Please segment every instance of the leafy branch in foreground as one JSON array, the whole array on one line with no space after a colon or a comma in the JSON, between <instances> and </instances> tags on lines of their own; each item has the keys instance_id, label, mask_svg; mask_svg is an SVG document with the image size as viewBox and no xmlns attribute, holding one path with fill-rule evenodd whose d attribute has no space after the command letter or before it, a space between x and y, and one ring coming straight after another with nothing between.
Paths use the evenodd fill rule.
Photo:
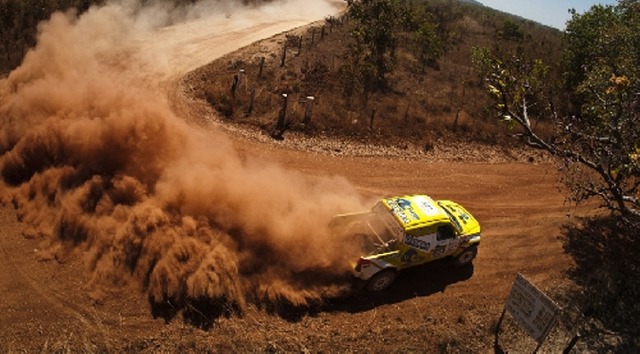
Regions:
<instances>
[{"instance_id":1,"label":"leafy branch in foreground","mask_svg":"<svg viewBox=\"0 0 640 354\"><path fill-rule=\"evenodd\" d=\"M583 15L575 13L567 25L565 59L561 68L564 74L564 88L560 90L552 84L560 80L551 76L549 68L539 59L526 58L522 53L497 54L486 48L474 48L473 61L485 80L489 92L495 100L495 110L510 129L519 128L519 134L529 146L542 149L560 158L564 181L571 189L570 199L578 203L594 197L599 198L610 211L626 215L640 216L640 127L639 107L640 95L640 2L622 0L615 6L595 6ZM555 129L554 137L545 138L536 132L532 120L553 122ZM557 102L564 103L561 108Z\"/></svg>"}]
</instances>

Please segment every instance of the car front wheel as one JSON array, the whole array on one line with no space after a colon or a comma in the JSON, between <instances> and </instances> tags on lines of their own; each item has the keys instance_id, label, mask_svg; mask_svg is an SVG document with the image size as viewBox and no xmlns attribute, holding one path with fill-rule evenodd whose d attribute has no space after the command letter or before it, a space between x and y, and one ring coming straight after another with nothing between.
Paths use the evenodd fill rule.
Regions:
<instances>
[{"instance_id":1,"label":"car front wheel","mask_svg":"<svg viewBox=\"0 0 640 354\"><path fill-rule=\"evenodd\" d=\"M395 279L395 271L388 269L375 274L369 281L367 285L367 290L375 292L382 291L388 288L392 284Z\"/></svg>"},{"instance_id":2,"label":"car front wheel","mask_svg":"<svg viewBox=\"0 0 640 354\"><path fill-rule=\"evenodd\" d=\"M478 250L477 251L477 246L471 246L467 248L463 251L463 252L454 258L454 263L459 266L463 266L471 263L475 258L477 254Z\"/></svg>"}]
</instances>

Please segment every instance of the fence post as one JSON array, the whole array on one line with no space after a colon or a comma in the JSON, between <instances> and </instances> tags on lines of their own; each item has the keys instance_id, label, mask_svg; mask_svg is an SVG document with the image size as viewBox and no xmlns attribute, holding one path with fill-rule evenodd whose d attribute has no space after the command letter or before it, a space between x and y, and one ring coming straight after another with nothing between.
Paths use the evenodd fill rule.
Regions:
<instances>
[{"instance_id":1,"label":"fence post","mask_svg":"<svg viewBox=\"0 0 640 354\"><path fill-rule=\"evenodd\" d=\"M250 97L250 101L248 110L245 117L249 117L251 114L254 108L254 103L256 91L256 87L254 84L251 89Z\"/></svg>"},{"instance_id":2,"label":"fence post","mask_svg":"<svg viewBox=\"0 0 640 354\"><path fill-rule=\"evenodd\" d=\"M265 58L263 55L260 59L259 69L258 78L259 79L263 78L262 77L263 70L265 62Z\"/></svg>"},{"instance_id":3,"label":"fence post","mask_svg":"<svg viewBox=\"0 0 640 354\"><path fill-rule=\"evenodd\" d=\"M503 310L501 315L496 326L494 334L494 349L495 353L504 353L499 344L499 337L500 329L504 319L506 312L506 306Z\"/></svg>"},{"instance_id":4,"label":"fence post","mask_svg":"<svg viewBox=\"0 0 640 354\"><path fill-rule=\"evenodd\" d=\"M244 85L243 84L245 80L245 70L243 69L239 69L238 76L238 83L237 88L239 88Z\"/></svg>"},{"instance_id":5,"label":"fence post","mask_svg":"<svg viewBox=\"0 0 640 354\"><path fill-rule=\"evenodd\" d=\"M573 348L574 348L578 341L582 338L580 333L577 333L571 340L567 346L563 351L562 353L565 354L569 354Z\"/></svg>"},{"instance_id":6,"label":"fence post","mask_svg":"<svg viewBox=\"0 0 640 354\"><path fill-rule=\"evenodd\" d=\"M370 117L370 129L373 130L374 125L374 121L377 110L377 106L374 106L372 109L372 111Z\"/></svg>"},{"instance_id":7,"label":"fence post","mask_svg":"<svg viewBox=\"0 0 640 354\"><path fill-rule=\"evenodd\" d=\"M279 135L284 132L286 123L286 114L288 103L288 95L286 94L282 94L283 99L282 104L281 111L280 109L278 119L276 125L276 130L280 133L276 133Z\"/></svg>"},{"instance_id":8,"label":"fence post","mask_svg":"<svg viewBox=\"0 0 640 354\"><path fill-rule=\"evenodd\" d=\"M312 115L313 105L315 100L315 96L307 96L305 102L305 115L304 113L303 123L306 127L310 125L312 119Z\"/></svg>"},{"instance_id":9,"label":"fence post","mask_svg":"<svg viewBox=\"0 0 640 354\"><path fill-rule=\"evenodd\" d=\"M284 67L285 66L287 50L287 45L285 42L283 49L282 59L281 62L280 67Z\"/></svg>"},{"instance_id":10,"label":"fence post","mask_svg":"<svg viewBox=\"0 0 640 354\"><path fill-rule=\"evenodd\" d=\"M231 94L234 99L235 97L236 91L238 86L239 80L238 74L234 74L231 89Z\"/></svg>"}]
</instances>

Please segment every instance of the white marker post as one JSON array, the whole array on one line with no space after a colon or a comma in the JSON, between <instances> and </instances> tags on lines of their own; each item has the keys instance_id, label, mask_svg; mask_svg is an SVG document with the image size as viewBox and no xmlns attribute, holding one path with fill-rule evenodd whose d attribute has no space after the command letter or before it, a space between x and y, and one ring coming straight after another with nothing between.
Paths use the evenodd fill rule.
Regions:
<instances>
[{"instance_id":1,"label":"white marker post","mask_svg":"<svg viewBox=\"0 0 640 354\"><path fill-rule=\"evenodd\" d=\"M298 103L302 105L304 105L305 109L303 120L303 124L307 126L310 124L312 117L313 103L314 105L315 97L313 96L307 96L304 98L299 99Z\"/></svg>"},{"instance_id":2,"label":"white marker post","mask_svg":"<svg viewBox=\"0 0 640 354\"><path fill-rule=\"evenodd\" d=\"M239 88L244 85L245 75L245 70L243 69L239 69L238 76L238 88Z\"/></svg>"}]
</instances>

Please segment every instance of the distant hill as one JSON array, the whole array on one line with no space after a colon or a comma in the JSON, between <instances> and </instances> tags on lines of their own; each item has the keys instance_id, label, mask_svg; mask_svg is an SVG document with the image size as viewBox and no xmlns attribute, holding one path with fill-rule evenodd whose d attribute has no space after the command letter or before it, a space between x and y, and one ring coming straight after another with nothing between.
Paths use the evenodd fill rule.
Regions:
<instances>
[{"instance_id":1,"label":"distant hill","mask_svg":"<svg viewBox=\"0 0 640 354\"><path fill-rule=\"evenodd\" d=\"M464 140L495 144L507 142L505 130L492 116L488 108L491 100L471 61L471 49L476 46L506 50L518 48L550 63L559 62L561 53L561 32L484 6L476 1L434 1L423 1L435 32L444 34L447 42L444 54L440 58L420 61L415 51L416 39L411 31L396 33L398 41L392 70L388 75L388 90L375 91L362 80L363 63L353 61L354 52L353 21L348 18L326 19L325 23L281 37L269 53L255 54L265 49L239 51L196 71L192 87L194 96L206 101L231 123L253 125L279 137L282 130L299 130L311 134L347 136L359 139L415 143L426 148L441 140ZM230 85L240 69L245 70L243 88L236 90ZM308 95L314 97L311 118L304 103ZM287 107L283 113L283 94L287 95ZM285 43L287 56L283 58ZM258 43L257 48L267 47Z\"/></svg>"},{"instance_id":2,"label":"distant hill","mask_svg":"<svg viewBox=\"0 0 640 354\"><path fill-rule=\"evenodd\" d=\"M474 46L509 48L518 47L549 62L559 61L562 34L557 30L486 7L474 0L424 0L410 3L424 7L425 15L431 22L422 33L436 34L443 42L438 51L444 52L430 59L433 52L422 53L428 58L419 58L415 46L420 43L411 31L397 33L393 70L388 73L388 89L381 91L372 91L354 74L363 67L360 63L350 63L354 41L353 33L354 25L347 17L329 18L323 23L281 39L276 50L259 55L264 57L263 70L259 69L262 61L254 54L235 53L197 72L203 78L194 88L194 95L207 101L224 116L237 123L255 125L267 131L273 131L275 118L279 116L282 94L287 94L293 102L288 106L281 129L303 130L309 134L346 135L364 139L393 139L413 142L425 146L442 139L468 139L497 144L504 139L504 129L495 123L487 109L488 100L484 87L471 62L471 51ZM49 17L51 12L74 6L81 12L104 0L3 0L0 9L0 24L8 24L0 34L0 74L15 68L29 48L34 45L37 22ZM232 97L228 88L239 68L247 70L247 86ZM306 108L299 102L308 96L315 96L311 120L304 124ZM284 42L288 45L286 64L281 66ZM515 40L503 34L515 32ZM179 3L193 0L172 0Z\"/></svg>"}]
</instances>

